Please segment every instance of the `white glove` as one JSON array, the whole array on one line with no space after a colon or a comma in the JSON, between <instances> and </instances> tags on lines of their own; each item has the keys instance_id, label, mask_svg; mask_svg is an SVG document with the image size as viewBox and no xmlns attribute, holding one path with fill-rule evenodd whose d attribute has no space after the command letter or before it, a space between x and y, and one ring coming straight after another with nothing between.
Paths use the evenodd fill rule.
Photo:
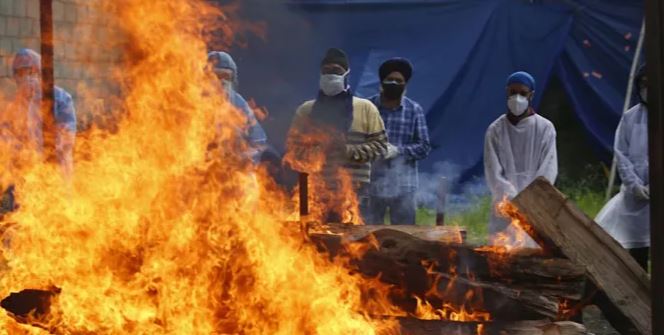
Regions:
<instances>
[{"instance_id":1,"label":"white glove","mask_svg":"<svg viewBox=\"0 0 664 335\"><path fill-rule=\"evenodd\" d=\"M399 151L398 147L395 146L390 143L388 143L387 146L387 150L384 156L385 159L392 159L398 156L399 155Z\"/></svg>"}]
</instances>

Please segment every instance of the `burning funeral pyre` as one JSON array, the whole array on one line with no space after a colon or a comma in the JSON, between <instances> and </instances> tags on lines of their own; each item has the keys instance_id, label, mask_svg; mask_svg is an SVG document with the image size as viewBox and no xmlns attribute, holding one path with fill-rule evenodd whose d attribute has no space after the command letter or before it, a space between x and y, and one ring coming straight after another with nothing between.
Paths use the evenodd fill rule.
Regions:
<instances>
[{"instance_id":1,"label":"burning funeral pyre","mask_svg":"<svg viewBox=\"0 0 664 335\"><path fill-rule=\"evenodd\" d=\"M123 51L120 63L107 70L120 83L121 93L112 127L103 123L77 135L73 173L65 173L29 149L4 141L0 148L4 166L0 181L3 188L13 185L18 206L1 220L0 295L5 313L0 313L0 334L468 334L529 333L583 334L582 326L558 321L569 319L575 302L581 299L587 269L547 249L521 249L518 240L497 247L478 247L465 245L462 228L416 228L370 229L362 226L347 175L340 175L340 185L332 195L315 182L319 158L313 157L300 169L311 173L311 214L299 219L294 195L286 193L241 153L248 150L238 133L245 125L242 115L218 91L211 74L205 71L210 25L223 32L229 46L236 31L256 31L256 27L231 20L235 7L220 8L201 1L98 0L94 7L117 32L104 41L88 41L100 49L110 45ZM10 135L21 132L21 119L9 106L2 116ZM322 220L325 206L334 206L345 223L331 224ZM515 218L518 211L506 204L505 213ZM523 218L513 221L516 226L531 229Z\"/></svg>"}]
</instances>

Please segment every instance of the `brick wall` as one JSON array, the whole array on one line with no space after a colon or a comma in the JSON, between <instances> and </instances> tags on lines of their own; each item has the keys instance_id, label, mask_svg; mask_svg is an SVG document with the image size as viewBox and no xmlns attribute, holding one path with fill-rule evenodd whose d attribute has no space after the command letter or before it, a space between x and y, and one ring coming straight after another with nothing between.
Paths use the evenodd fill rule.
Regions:
<instances>
[{"instance_id":1,"label":"brick wall","mask_svg":"<svg viewBox=\"0 0 664 335\"><path fill-rule=\"evenodd\" d=\"M104 106L104 97L114 90L109 79L109 71L117 61L119 54L104 44L110 34L105 24L103 15L97 15L97 11L93 6L95 0L53 0L55 59L55 84L70 92L75 99L80 128L85 128L91 122L90 115L93 110L97 111ZM31 48L39 52L40 47L39 0L0 0L0 88L5 96L13 96L15 87L11 75L11 62L14 53L22 48Z\"/></svg>"}]
</instances>

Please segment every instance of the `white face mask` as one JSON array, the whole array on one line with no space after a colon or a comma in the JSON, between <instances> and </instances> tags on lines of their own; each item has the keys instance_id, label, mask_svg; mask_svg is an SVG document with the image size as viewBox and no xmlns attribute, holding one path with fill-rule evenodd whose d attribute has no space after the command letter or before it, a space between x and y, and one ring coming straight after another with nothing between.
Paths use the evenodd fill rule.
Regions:
<instances>
[{"instance_id":1,"label":"white face mask","mask_svg":"<svg viewBox=\"0 0 664 335\"><path fill-rule=\"evenodd\" d=\"M25 75L16 78L16 82L20 93L28 96L32 97L36 96L40 89L40 83L39 76L35 74Z\"/></svg>"},{"instance_id":2,"label":"white face mask","mask_svg":"<svg viewBox=\"0 0 664 335\"><path fill-rule=\"evenodd\" d=\"M642 102L647 103L647 88L641 88L640 93L640 97L642 101Z\"/></svg>"},{"instance_id":3,"label":"white face mask","mask_svg":"<svg viewBox=\"0 0 664 335\"><path fill-rule=\"evenodd\" d=\"M319 84L321 90L325 95L330 96L335 96L343 92L346 88L345 80L347 73L342 75L330 74L325 74L321 75Z\"/></svg>"},{"instance_id":4,"label":"white face mask","mask_svg":"<svg viewBox=\"0 0 664 335\"><path fill-rule=\"evenodd\" d=\"M233 89L233 83L231 81L227 80L222 80L222 86L227 93L231 92Z\"/></svg>"},{"instance_id":5,"label":"white face mask","mask_svg":"<svg viewBox=\"0 0 664 335\"><path fill-rule=\"evenodd\" d=\"M509 97L507 103L509 110L513 115L518 116L522 115L528 108L529 104L528 98L518 94L516 94Z\"/></svg>"}]
</instances>

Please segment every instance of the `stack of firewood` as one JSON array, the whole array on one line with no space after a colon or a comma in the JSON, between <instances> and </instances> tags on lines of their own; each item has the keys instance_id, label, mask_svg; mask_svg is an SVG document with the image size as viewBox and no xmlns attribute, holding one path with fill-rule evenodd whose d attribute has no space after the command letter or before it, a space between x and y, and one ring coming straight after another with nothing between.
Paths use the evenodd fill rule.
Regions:
<instances>
[{"instance_id":1,"label":"stack of firewood","mask_svg":"<svg viewBox=\"0 0 664 335\"><path fill-rule=\"evenodd\" d=\"M542 248L507 251L501 248L472 246L465 243L464 229L453 227L382 226L350 226L330 224L323 229L316 229L308 234L311 241L332 258L347 259L347 266L367 277L375 277L395 288L389 297L408 317L400 317L403 334L477 334L480 323L483 334L588 334L583 326L570 320L578 320L578 312L592 292L586 292L586 286L596 287L608 297L612 308L620 312L640 335L651 335L650 316L650 290L649 277L620 245L545 180L537 180L513 200L521 220L532 229L526 229ZM465 320L471 322L455 322L441 314L439 318L429 316L426 321L418 318L418 305L424 300L434 308L443 303L489 313L490 320ZM356 250L363 250L359 256Z\"/></svg>"}]
</instances>

